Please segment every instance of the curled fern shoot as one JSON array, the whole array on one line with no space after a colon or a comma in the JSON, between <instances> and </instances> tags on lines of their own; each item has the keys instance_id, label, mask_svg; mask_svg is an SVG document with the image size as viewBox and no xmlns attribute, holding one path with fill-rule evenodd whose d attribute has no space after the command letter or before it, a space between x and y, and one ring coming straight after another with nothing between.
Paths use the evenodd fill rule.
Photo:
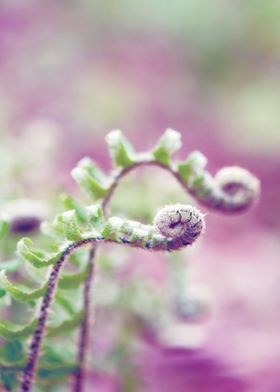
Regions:
<instances>
[{"instance_id":1,"label":"curled fern shoot","mask_svg":"<svg viewBox=\"0 0 280 392\"><path fill-rule=\"evenodd\" d=\"M91 317L91 291L95 269L95 257L98 246L102 244L114 244L131 248L139 248L151 252L173 252L192 245L205 230L204 215L195 206L180 204L168 205L159 210L152 225L117 217L108 217L109 205L115 191L124 177L134 170L144 167L158 167L173 176L184 190L189 194L202 206L214 211L230 214L244 212L252 206L258 198L260 191L260 181L249 171L235 166L223 168L213 175L206 170L207 160L205 156L197 151L192 152L182 161L173 160L173 156L180 148L182 144L180 133L169 128L149 152L138 153L120 130L114 130L107 135L106 139L114 168L108 176L89 158L83 158L72 172L72 176L91 201L89 206L85 206L66 194L62 198L66 211L58 215L52 223L41 224L42 233L52 238L51 251L35 247L30 238L22 238L17 245L16 268L20 267L24 261L32 269L38 270L44 278L32 288L28 288L20 282L15 283L8 273L15 270L6 268L8 264L0 271L0 283L3 294L16 301L23 302L31 308L41 300L38 312L24 325L16 325L7 321L0 321L0 335L20 353L13 361L9 358L1 358L0 352L1 369L14 370L16 374L22 370L20 392L31 392L37 371L39 377L50 369L49 364L39 362L41 356L43 339L51 339L61 334L66 330L71 331L79 328L79 338L77 350L76 363L61 363L57 371L72 374L74 381L72 387L72 392L84 392L84 371L88 347ZM63 266L77 256L88 245L88 260L77 263L78 271L69 273L62 273ZM64 293L82 286L83 293L83 304L81 309L76 309ZM62 307L67 313L67 317L53 324L48 322L50 307L54 303ZM0 240L12 233L12 223L4 217L0 222ZM31 337L28 354L24 352L22 342Z\"/></svg>"},{"instance_id":2,"label":"curled fern shoot","mask_svg":"<svg viewBox=\"0 0 280 392\"><path fill-rule=\"evenodd\" d=\"M203 215L195 208L191 206L177 205L165 208L157 214L154 226L144 225L138 222L125 220L115 217L110 218L105 224L100 236L81 239L68 245L62 253L59 259L53 267L48 279L47 289L43 296L42 302L39 313L38 323L32 337L27 363L24 370L21 388L21 392L27 392L31 391L43 336L50 307L53 299L59 276L60 270L66 261L68 256L78 248L91 243L114 243L137 248L146 249L152 251L172 251L177 250L193 243L204 229L204 222ZM84 235L75 224L75 213L71 214L72 221L67 220L67 229L64 234L68 237L74 238L75 236L69 233L70 228L80 236Z\"/></svg>"}]
</instances>

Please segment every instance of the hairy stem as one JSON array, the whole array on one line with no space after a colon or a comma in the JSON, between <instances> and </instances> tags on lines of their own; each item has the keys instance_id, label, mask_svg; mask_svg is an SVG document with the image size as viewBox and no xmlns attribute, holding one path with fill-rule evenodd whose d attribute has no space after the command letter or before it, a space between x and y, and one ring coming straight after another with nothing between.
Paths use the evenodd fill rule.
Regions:
<instances>
[{"instance_id":1,"label":"hairy stem","mask_svg":"<svg viewBox=\"0 0 280 392\"><path fill-rule=\"evenodd\" d=\"M83 392L84 388L84 372L86 365L86 358L89 345L90 337L89 332L90 328L91 316L91 307L90 294L92 290L94 273L95 257L97 246L97 244L94 244L89 253L89 269L84 286L83 297L83 301L84 317L82 323L80 327L77 358L78 367L74 375L73 379L72 392ZM110 200L121 178L128 174L130 170L124 168L115 178L106 196L102 202L102 209L105 216L106 214L106 210Z\"/></svg>"},{"instance_id":2,"label":"hairy stem","mask_svg":"<svg viewBox=\"0 0 280 392\"><path fill-rule=\"evenodd\" d=\"M96 244L91 249L89 255L89 268L88 272L84 286L83 295L83 303L84 315L80 329L77 359L78 367L74 375L74 379L72 391L75 392L79 392L83 390L84 382L84 373L86 362L86 357L89 338L90 324L92 318L91 315L91 288L93 283L94 273L95 260L95 256Z\"/></svg>"},{"instance_id":3,"label":"hairy stem","mask_svg":"<svg viewBox=\"0 0 280 392\"><path fill-rule=\"evenodd\" d=\"M72 243L65 249L57 263L53 267L48 280L48 285L47 290L43 298L39 314L39 319L37 327L33 334L32 339L30 346L27 363L24 369L22 381L21 386L21 392L28 392L32 390L32 385L33 383L40 351L41 345L45 330L47 317L48 317L48 312L53 299L58 280L59 273L64 263L69 255L77 248L83 245L93 241L92 239L90 240L83 240L76 243Z\"/></svg>"},{"instance_id":4,"label":"hairy stem","mask_svg":"<svg viewBox=\"0 0 280 392\"><path fill-rule=\"evenodd\" d=\"M95 256L97 245L94 245L90 252L89 259L89 263L93 266L89 268L88 275L85 282L83 306L84 307L85 315L80 330L80 334L78 348L77 361L79 365L77 372L75 372L72 392L83 392L84 379L84 369L86 361L86 352L89 345L87 344L90 339L89 336L90 312L90 299L89 297L93 283L93 267L95 260ZM122 179L124 177L137 168L143 166L157 166L170 172L170 174L174 176L183 188L186 189L186 186L181 179L177 172L169 167L154 161L142 161L126 168L122 168L115 177L107 193L102 202L102 209L105 216L106 214L107 208L117 187Z\"/></svg>"},{"instance_id":5,"label":"hairy stem","mask_svg":"<svg viewBox=\"0 0 280 392\"><path fill-rule=\"evenodd\" d=\"M189 185L182 179L176 168L170 165L166 165L155 160L142 160L144 161L139 161L127 167L120 170L115 177L106 195L103 200L102 206L105 211L121 179L138 167L153 166L158 167L170 173L177 181L183 189L197 200L198 200L200 204L208 208L225 213L242 211L248 208L257 196L253 191L250 195L246 196L246 189L252 180L249 178L255 178L250 174L246 174L247 178L247 182L246 187L242 180L238 179L240 189L244 194L244 198L236 198L234 193L232 194L227 188L226 184L231 182L230 173L225 180L224 188L214 178L211 187L213 187L212 192L204 193L205 192L200 193L197 188Z\"/></svg>"},{"instance_id":6,"label":"hairy stem","mask_svg":"<svg viewBox=\"0 0 280 392\"><path fill-rule=\"evenodd\" d=\"M79 365L78 369L74 376L72 392L83 392L83 386L84 382L83 379L84 369L86 362L86 353L88 346L89 337L90 311L90 297L91 287L93 284L93 267L95 260L95 255L97 247L96 243L90 252L89 257L90 268L85 282L84 293L83 306L85 314L80 330L80 334L78 348L77 361ZM102 209L105 216L106 214L107 208L117 187L122 179L131 172L141 166L156 166L168 171L172 175L173 175L183 188L188 190L185 183L181 179L177 172L169 167L162 164L156 161L144 161L142 162L138 162L126 168L122 168L115 177L107 193L102 202Z\"/></svg>"},{"instance_id":7,"label":"hairy stem","mask_svg":"<svg viewBox=\"0 0 280 392\"><path fill-rule=\"evenodd\" d=\"M156 166L167 171L174 177L184 190L190 194L203 205L209 208L222 212L234 212L243 211L251 205L255 198L258 192L258 182L250 173L238 168L228 168L220 171L214 179L206 172L206 178L208 178L208 186L204 187L189 185L182 178L175 165L165 164L149 158L135 163L125 168L120 169L115 176L108 191L102 202L102 207L104 215L106 215L106 211L110 201L116 189L122 178L135 169L142 166ZM90 319L89 315L90 311L88 308L90 304L88 296L91 290L92 280L92 274L91 269L85 283L84 300L85 317L81 326L78 356L79 367L74 384L73 392L83 392L83 387L82 377L83 371L82 369L85 364L85 352L88 345L88 332L84 332L89 330L88 324ZM91 252L89 262L94 264L94 252ZM233 189L241 191L241 193L232 192ZM188 238L184 240L188 241Z\"/></svg>"},{"instance_id":8,"label":"hairy stem","mask_svg":"<svg viewBox=\"0 0 280 392\"><path fill-rule=\"evenodd\" d=\"M115 243L132 247L156 251L174 251L186 246L192 244L203 231L204 227L204 222L203 215L194 207L177 204L172 206L168 206L159 211L154 220L154 226L148 226L142 225L143 229L136 228L127 220L122 232L123 224L114 231L112 224L108 220L109 230L105 236L101 236L93 237L77 241L68 245L61 255L59 259L53 267L48 280L47 289L43 297L39 315L38 324L32 338L27 363L24 370L21 388L21 392L27 392L31 391L43 337L45 330L49 308L52 303L59 276L60 271L68 256L79 247L83 246L90 243L95 245L99 242L104 243ZM84 361L85 355L85 345L87 341L89 325L89 306L91 282L91 277L90 275L84 289L84 299L86 303L87 310L85 314L81 336L79 353L80 357L79 360ZM77 388L82 388L83 382L83 369L81 366L80 377L76 376L76 382ZM92 263L91 274L93 274L93 265ZM104 229L106 231L106 225Z\"/></svg>"}]
</instances>

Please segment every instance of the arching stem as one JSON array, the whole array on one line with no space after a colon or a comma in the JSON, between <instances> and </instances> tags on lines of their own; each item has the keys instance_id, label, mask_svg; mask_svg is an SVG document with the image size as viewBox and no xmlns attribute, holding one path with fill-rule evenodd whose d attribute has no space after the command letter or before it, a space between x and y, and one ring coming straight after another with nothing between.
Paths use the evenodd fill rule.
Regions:
<instances>
[{"instance_id":1,"label":"arching stem","mask_svg":"<svg viewBox=\"0 0 280 392\"><path fill-rule=\"evenodd\" d=\"M93 284L94 272L95 256L97 248L97 244L94 244L89 254L89 271L85 282L83 298L84 317L80 329L78 345L77 361L78 365L76 373L75 371L72 388L72 392L83 392L84 380L84 372L86 364L86 356L89 345L90 338L89 334L91 318L91 303L90 298L91 288ZM156 166L168 171L172 174L185 190L187 188L177 173L169 167L155 161L144 161L142 162L138 162L126 168L122 168L115 177L108 191L101 204L104 215L106 215L107 208L117 187L122 179L131 172L139 167L146 166Z\"/></svg>"},{"instance_id":2,"label":"arching stem","mask_svg":"<svg viewBox=\"0 0 280 392\"><path fill-rule=\"evenodd\" d=\"M91 249L89 256L89 271L86 279L84 288L83 305L85 315L80 328L77 359L78 367L77 371L74 376L72 392L83 392L84 378L84 370L86 363L86 352L89 346L88 342L90 341L89 333L91 316L90 302L91 304L90 298L91 288L93 284L93 274L97 244ZM185 184L181 179L177 172L170 167L162 164L156 161L145 161L141 162L138 162L126 168L122 168L115 177L108 191L101 204L104 215L106 215L107 208L117 187L122 179L131 172L139 167L148 166L156 166L169 172L179 183L186 191L187 189Z\"/></svg>"},{"instance_id":3,"label":"arching stem","mask_svg":"<svg viewBox=\"0 0 280 392\"><path fill-rule=\"evenodd\" d=\"M90 243L95 245L99 242L104 243L115 243L120 245L156 251L174 251L193 243L199 235L203 232L204 226L204 221L203 216L195 207L177 204L172 206L168 206L159 211L154 220L154 226L142 226L150 229L138 230L133 232L133 224L131 228L130 237L124 237L127 233L127 228L122 233L121 228L117 228L117 236L111 236L112 232L107 236L100 236L83 239L68 245L61 255L59 259L52 268L51 272L48 279L47 289L44 295L40 309L38 323L32 338L27 363L24 370L21 388L21 392L31 392L43 337L45 331L48 314L49 309L52 303L59 276L60 271L68 256L79 247ZM84 289L84 298L87 310L84 318L83 327L81 331L81 345L79 349L80 360L83 362L85 358L85 347L83 344L87 343L89 323L89 305L90 297L91 279L88 279ZM83 366L79 372L77 372L76 381L77 390L83 386ZM93 273L93 263L91 266L91 278ZM127 225L131 225L130 221L127 221ZM106 225L103 232L106 233ZM92 257L94 254L94 250L92 250ZM109 228L110 224L108 220Z\"/></svg>"}]
</instances>

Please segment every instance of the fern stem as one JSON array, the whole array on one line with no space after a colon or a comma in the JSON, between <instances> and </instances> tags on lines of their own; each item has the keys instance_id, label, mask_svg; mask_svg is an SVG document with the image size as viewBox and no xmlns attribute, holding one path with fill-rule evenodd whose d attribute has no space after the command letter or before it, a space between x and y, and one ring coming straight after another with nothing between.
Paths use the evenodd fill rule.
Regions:
<instances>
[{"instance_id":1,"label":"fern stem","mask_svg":"<svg viewBox=\"0 0 280 392\"><path fill-rule=\"evenodd\" d=\"M99 242L106 243L114 243L156 251L174 251L193 243L204 230L204 220L203 215L193 207L178 204L163 208L154 219L154 227L131 221L123 222L121 218L114 217L109 219L102 232L102 237L84 239L87 232L79 231L78 222L74 221L75 211L68 211L60 222L63 227L67 241L76 241L67 246L58 260L53 266L45 289L39 313L38 323L31 340L27 362L24 368L21 386L21 392L27 392L31 391L40 354L43 337L45 333L49 309L52 303L57 285L60 271L69 255L79 247L88 244L92 245L89 255L88 266L88 271L84 281L83 294L83 316L80 327L77 357L77 367L74 373L74 380L72 392L82 392L84 388L84 376L90 328L91 314L91 287L93 283L95 262L95 255ZM115 162L117 169L109 179L102 174L96 178L93 173L100 172L87 160L83 160L81 167L74 170L73 175L79 184L94 196L103 197L101 206L104 217L111 199L122 178L135 169L142 166L157 166L170 173L179 183L183 189L208 208L231 213L247 209L257 197L259 192L259 181L247 171L237 167L232 167L221 170L213 178L204 168L207 161L203 155L197 152L192 153L184 162L173 163L170 158L172 153L176 151L181 145L180 136L177 132L168 128L154 150L147 154L134 155L133 148L125 139L119 130L112 131L107 140L111 154ZM111 181L109 188L107 179Z\"/></svg>"},{"instance_id":2,"label":"fern stem","mask_svg":"<svg viewBox=\"0 0 280 392\"><path fill-rule=\"evenodd\" d=\"M90 265L84 288L84 295L83 306L85 314L80 330L77 359L78 364L78 368L74 375L74 378L72 392L83 392L84 378L84 370L86 363L86 352L89 345L87 344L90 339L89 335L90 315L91 312L90 307L90 294L93 283L93 267L95 260L95 256L97 244L90 250L89 261ZM102 202L102 209L105 216L109 204L117 187L122 179L131 172L141 166L158 166L170 172L170 174L174 176L183 188L186 188L179 175L168 166L165 166L155 161L144 161L142 162L138 162L128 167L121 169L114 178L114 179L107 193Z\"/></svg>"},{"instance_id":3,"label":"fern stem","mask_svg":"<svg viewBox=\"0 0 280 392\"><path fill-rule=\"evenodd\" d=\"M53 299L58 280L59 273L64 263L69 255L77 248L83 245L93 241L93 239L87 239L74 243L70 244L64 251L58 261L53 267L48 280L48 287L46 292L43 298L39 314L39 319L37 327L33 334L30 346L28 358L26 365L23 372L23 376L21 386L21 392L31 392L33 384L38 360L42 341L45 332L46 322L48 316L48 312Z\"/></svg>"},{"instance_id":4,"label":"fern stem","mask_svg":"<svg viewBox=\"0 0 280 392\"><path fill-rule=\"evenodd\" d=\"M74 379L73 383L72 392L83 392L84 378L84 370L86 362L86 352L89 345L87 344L90 340L89 333L90 319L91 321L90 312L91 314L90 305L90 298L91 288L93 284L93 272L97 245L96 243L90 252L89 259L90 266L84 287L84 295L83 306L85 314L80 330L77 359L78 368L74 375ZM120 170L115 177L108 191L101 204L104 215L106 216L107 208L117 187L122 179L131 172L139 167L146 166L156 166L168 171L173 176L174 176L181 186L186 190L186 185L181 179L177 172L170 167L162 164L156 161L142 161Z\"/></svg>"},{"instance_id":5,"label":"fern stem","mask_svg":"<svg viewBox=\"0 0 280 392\"><path fill-rule=\"evenodd\" d=\"M43 337L46 327L46 323L50 306L51 306L58 280L60 271L68 256L78 248L87 244L108 243L115 243L121 245L145 249L152 251L174 251L186 246L191 245L204 230L204 220L203 216L195 207L177 204L172 206L168 206L159 211L154 220L154 232L149 233L144 230L135 230L134 237L131 231L131 238L125 237L127 231L119 231L117 236L111 232L108 237L101 236L88 238L74 242L67 246L56 263L52 268L48 281L47 289L43 297L39 315L38 323L32 337L27 363L24 370L21 388L21 392L29 392L31 391ZM90 275L84 290L84 298L86 302L87 311L81 332L81 345L79 351L81 361L84 362L85 356L85 346L87 343L89 324L89 308L91 281ZM83 383L83 366L81 366L80 377L76 377L77 391L81 390ZM93 263L90 274L93 275Z\"/></svg>"},{"instance_id":6,"label":"fern stem","mask_svg":"<svg viewBox=\"0 0 280 392\"><path fill-rule=\"evenodd\" d=\"M89 255L89 268L88 272L84 286L83 295L83 303L84 315L80 329L77 359L78 367L74 375L74 379L72 391L75 392L80 392L83 390L84 382L84 374L86 362L86 357L89 338L90 325L92 317L91 306L91 290L93 283L95 262L95 258L96 244L91 249Z\"/></svg>"}]
</instances>

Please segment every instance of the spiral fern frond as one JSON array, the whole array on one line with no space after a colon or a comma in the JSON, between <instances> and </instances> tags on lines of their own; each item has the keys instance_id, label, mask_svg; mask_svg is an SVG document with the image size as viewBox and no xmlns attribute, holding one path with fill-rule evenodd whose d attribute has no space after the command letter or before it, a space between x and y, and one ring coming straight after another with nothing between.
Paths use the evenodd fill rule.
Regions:
<instances>
[{"instance_id":1,"label":"spiral fern frond","mask_svg":"<svg viewBox=\"0 0 280 392\"><path fill-rule=\"evenodd\" d=\"M51 251L35 247L31 239L23 238L17 243L17 256L19 260L14 269L20 268L23 262L28 263L45 278L36 289L29 289L21 283L15 283L7 277L5 269L0 270L0 284L4 295L9 295L14 301L25 302L33 309L38 300L42 300L38 311L26 325L17 325L4 321L0 321L0 336L6 340L5 348L16 354L0 355L0 368L4 369L14 367L16 373L24 367L21 392L31 391L39 359L43 336L49 339L80 328L80 338L77 364L72 366L62 361L60 367L66 369L77 366L76 379L73 392L82 392L82 370L88 335L90 286L94 268L93 262L96 249L99 244L109 243L134 248L139 248L149 251L163 251L172 252L193 244L205 230L204 215L194 206L178 204L167 206L160 210L154 219L154 223L149 225L127 219L116 217L107 217L107 207L120 181L133 170L143 166L156 166L170 173L189 194L204 207L221 212L233 213L247 210L257 199L260 192L260 181L247 170L237 167L222 168L214 177L206 170L207 158L198 151L191 152L184 161L173 160L173 154L181 148L181 134L172 129L168 129L149 152L137 153L132 145L118 129L110 132L106 138L114 169L108 176L89 158L83 158L72 172L73 177L80 187L91 199L91 206L84 206L71 196L63 195L62 200L67 210L56 216L52 223L43 223L41 227L42 233L52 238ZM76 272L62 274L61 270L69 257L79 248L87 245L91 246L89 263L79 263ZM67 312L68 317L56 324L47 323L49 309L54 301ZM84 302L82 310L72 305L64 294L65 290L76 290L83 285L84 291ZM0 240L9 234L9 223L4 218L0 220ZM28 354L21 341L31 338ZM40 363L38 368L39 376L43 371Z\"/></svg>"}]
</instances>

